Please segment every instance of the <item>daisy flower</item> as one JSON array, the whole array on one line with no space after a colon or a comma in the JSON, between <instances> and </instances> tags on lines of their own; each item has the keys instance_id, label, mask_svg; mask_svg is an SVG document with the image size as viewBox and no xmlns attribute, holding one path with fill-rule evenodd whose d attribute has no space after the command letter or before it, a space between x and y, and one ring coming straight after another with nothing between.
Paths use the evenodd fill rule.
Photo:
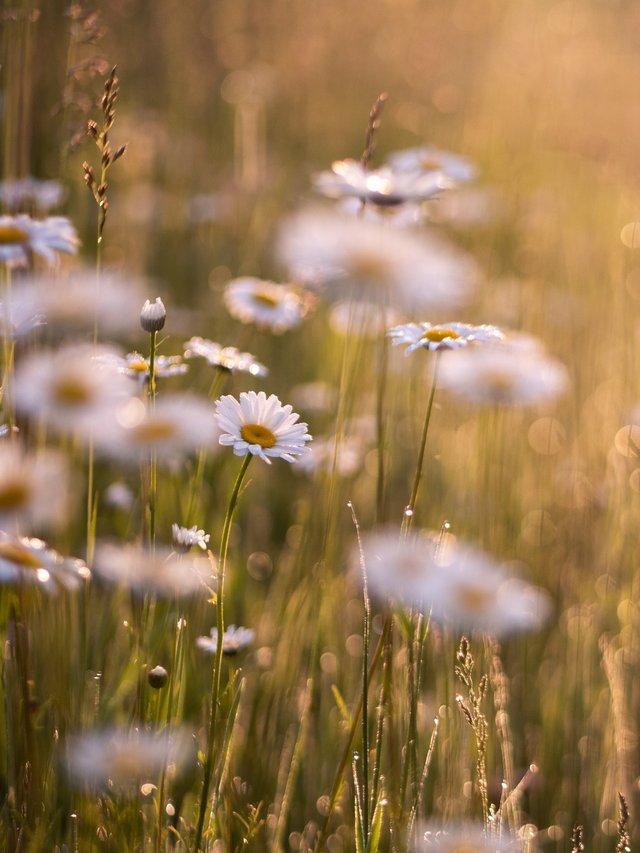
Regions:
<instances>
[{"instance_id":1,"label":"daisy flower","mask_svg":"<svg viewBox=\"0 0 640 853\"><path fill-rule=\"evenodd\" d=\"M149 360L139 353L135 351L121 357L114 354L107 357L107 362L116 368L118 372L143 383L149 380L150 370ZM156 355L154 362L154 371L156 378L166 378L186 374L189 368L180 355L170 356Z\"/></svg>"},{"instance_id":2,"label":"daisy flower","mask_svg":"<svg viewBox=\"0 0 640 853\"><path fill-rule=\"evenodd\" d=\"M164 395L155 401L155 406L151 407L138 398L130 398L116 409L97 426L93 434L96 448L107 456L125 461L140 462L153 453L157 455L158 461L167 463L213 444L217 436L215 417L208 402L200 398L184 394Z\"/></svg>"},{"instance_id":3,"label":"daisy flower","mask_svg":"<svg viewBox=\"0 0 640 853\"><path fill-rule=\"evenodd\" d=\"M414 172L440 173L453 182L464 182L472 180L476 175L476 168L470 161L459 155L437 149L431 146L425 146L392 153L387 159L390 166L399 172L416 173Z\"/></svg>"},{"instance_id":4,"label":"daisy flower","mask_svg":"<svg viewBox=\"0 0 640 853\"><path fill-rule=\"evenodd\" d=\"M245 648L252 643L255 637L255 630L247 628L230 625L223 633L222 650L223 654L230 656L237 654L241 649ZM196 643L198 647L211 654L215 654L218 646L218 632L216 627L213 627L210 632L210 637L204 636L197 638Z\"/></svg>"},{"instance_id":5,"label":"daisy flower","mask_svg":"<svg viewBox=\"0 0 640 853\"><path fill-rule=\"evenodd\" d=\"M344 217L334 212L307 210L285 220L280 229L277 246L278 255L293 279L337 293L342 300L347 297L391 304L399 310L428 312L450 309L466 299L476 276L476 267L469 257L433 236L392 228L386 228L383 224Z\"/></svg>"},{"instance_id":6,"label":"daisy flower","mask_svg":"<svg viewBox=\"0 0 640 853\"><path fill-rule=\"evenodd\" d=\"M138 729L130 730L111 729L84 733L68 739L65 745L65 754L67 758L67 773L71 781L77 786L124 796L136 796L145 782L156 783L164 768L168 765L173 775L189 761L192 753L189 736L184 732L172 730L170 737L165 733L159 734Z\"/></svg>"},{"instance_id":7,"label":"daisy flower","mask_svg":"<svg viewBox=\"0 0 640 853\"><path fill-rule=\"evenodd\" d=\"M314 183L316 190L331 198L355 197L379 206L396 206L408 201L423 201L438 195L452 185L442 172L434 171L425 171L417 168L413 173L406 170L396 170L389 166L373 170L368 169L359 162L351 159L333 162L331 171L326 171L315 176Z\"/></svg>"},{"instance_id":8,"label":"daisy flower","mask_svg":"<svg viewBox=\"0 0 640 853\"><path fill-rule=\"evenodd\" d=\"M46 213L60 206L64 200L66 195L65 189L61 183L55 180L42 180L30 176L17 179L8 179L0 182L0 204L9 211L18 211L22 209L31 208L36 210L40 213Z\"/></svg>"},{"instance_id":9,"label":"daisy flower","mask_svg":"<svg viewBox=\"0 0 640 853\"><path fill-rule=\"evenodd\" d=\"M217 343L201 337L193 337L188 341L184 343L184 353L186 358L203 357L211 366L232 372L247 372L254 376L263 377L268 374L268 370L264 365L257 361L252 354L240 352L236 347L223 347Z\"/></svg>"},{"instance_id":10,"label":"daisy flower","mask_svg":"<svg viewBox=\"0 0 640 853\"><path fill-rule=\"evenodd\" d=\"M245 323L253 323L276 333L282 333L300 324L309 307L310 302L290 286L252 277L236 278L226 285L224 293L224 302L231 316Z\"/></svg>"},{"instance_id":11,"label":"daisy flower","mask_svg":"<svg viewBox=\"0 0 640 853\"><path fill-rule=\"evenodd\" d=\"M300 415L293 413L291 405L283 406L277 396L272 394L267 398L265 392L241 392L239 400L230 395L223 396L216 403L216 417L222 433L219 439L220 444L232 447L236 456L256 455L271 465L271 458L280 458L293 463L296 458L309 450L305 443L311 440L306 423L297 423Z\"/></svg>"},{"instance_id":12,"label":"daisy flower","mask_svg":"<svg viewBox=\"0 0 640 853\"><path fill-rule=\"evenodd\" d=\"M430 351L445 349L453 350L464 347L471 343L480 343L500 341L504 339L504 335L497 327L489 325L477 326L456 322L433 325L427 322L411 323L395 326L389 330L388 335L392 340L394 345L408 345L406 351L407 355L419 349L426 349Z\"/></svg>"},{"instance_id":13,"label":"daisy flower","mask_svg":"<svg viewBox=\"0 0 640 853\"><path fill-rule=\"evenodd\" d=\"M310 474L321 472L328 474L335 472L341 477L350 477L362 470L364 451L362 439L342 437L338 443L335 436L314 440L313 452L301 458L295 470Z\"/></svg>"},{"instance_id":14,"label":"daisy flower","mask_svg":"<svg viewBox=\"0 0 640 853\"><path fill-rule=\"evenodd\" d=\"M468 402L475 404L490 404L504 406L522 406L533 405L554 399L565 391L568 385L568 377L566 369L562 364L539 351L506 344L482 348L477 351L461 350L442 359L439 371L438 381L441 388Z\"/></svg>"},{"instance_id":15,"label":"daisy flower","mask_svg":"<svg viewBox=\"0 0 640 853\"><path fill-rule=\"evenodd\" d=\"M412 853L427 853L431 851L435 853L515 853L523 848L505 829L498 838L487 834L483 825L471 823L461 823L444 829L430 825L423 826L421 832L421 838L412 849Z\"/></svg>"},{"instance_id":16,"label":"daisy flower","mask_svg":"<svg viewBox=\"0 0 640 853\"><path fill-rule=\"evenodd\" d=\"M62 456L52 451L27 452L17 444L4 442L0 446L0 528L24 529L60 527L65 521L69 494L68 471Z\"/></svg>"},{"instance_id":17,"label":"daisy flower","mask_svg":"<svg viewBox=\"0 0 640 853\"><path fill-rule=\"evenodd\" d=\"M79 245L79 241L75 228L66 217L49 217L43 220L35 220L24 214L14 216L0 216L0 262L12 267L27 266L33 254L41 257L50 267L56 264L59 252L76 255Z\"/></svg>"},{"instance_id":18,"label":"daisy flower","mask_svg":"<svg viewBox=\"0 0 640 853\"><path fill-rule=\"evenodd\" d=\"M190 528L186 528L174 523L172 525L172 540L175 551L179 553L187 553L194 544L206 552L210 537L203 529L198 529L195 525Z\"/></svg>"},{"instance_id":19,"label":"daisy flower","mask_svg":"<svg viewBox=\"0 0 640 853\"><path fill-rule=\"evenodd\" d=\"M93 567L95 574L107 581L127 588L138 594L152 593L162 597L183 597L205 592L212 586L214 579L214 567L208 557L179 555L167 548L157 548L152 552L137 545L118 545L107 543L99 543L96 549Z\"/></svg>"},{"instance_id":20,"label":"daisy flower","mask_svg":"<svg viewBox=\"0 0 640 853\"><path fill-rule=\"evenodd\" d=\"M64 557L39 539L11 536L0 530L0 584L36 584L50 592L56 592L61 588L72 591L82 586L90 578L91 573L85 563L79 559Z\"/></svg>"}]
</instances>

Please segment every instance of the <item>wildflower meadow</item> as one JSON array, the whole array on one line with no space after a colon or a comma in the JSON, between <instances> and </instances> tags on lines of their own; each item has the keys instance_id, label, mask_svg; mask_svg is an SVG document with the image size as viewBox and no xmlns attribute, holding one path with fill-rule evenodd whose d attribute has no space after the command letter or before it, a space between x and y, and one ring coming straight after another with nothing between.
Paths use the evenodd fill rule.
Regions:
<instances>
[{"instance_id":1,"label":"wildflower meadow","mask_svg":"<svg viewBox=\"0 0 640 853\"><path fill-rule=\"evenodd\" d=\"M486 0L375 0L367 6L335 0L112 0L108 3L7 0L0 7L0 846L6 853L504 853L629 853L640 848L640 392L637 369L640 340L640 131L632 91L640 70L639 8L626 0Z\"/></svg>"}]
</instances>

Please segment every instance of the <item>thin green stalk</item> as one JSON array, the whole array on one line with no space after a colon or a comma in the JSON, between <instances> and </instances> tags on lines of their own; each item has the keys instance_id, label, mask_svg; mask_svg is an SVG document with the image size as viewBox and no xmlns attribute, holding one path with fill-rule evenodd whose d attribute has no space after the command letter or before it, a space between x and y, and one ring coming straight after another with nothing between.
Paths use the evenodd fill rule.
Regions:
<instances>
[{"instance_id":1,"label":"thin green stalk","mask_svg":"<svg viewBox=\"0 0 640 853\"><path fill-rule=\"evenodd\" d=\"M376 413L377 448L376 510L376 521L379 524L384 522L385 476L385 458L384 454L385 440L385 400L388 372L388 341L385 333L379 349L378 377L377 388ZM382 327L386 330L386 311L382 307L381 312Z\"/></svg>"},{"instance_id":2,"label":"thin green stalk","mask_svg":"<svg viewBox=\"0 0 640 853\"><path fill-rule=\"evenodd\" d=\"M157 456L155 451L152 451L150 461L150 483L148 503L149 515L149 545L152 550L155 549L156 527L157 487ZM157 343L157 331L150 331L149 381L149 386L148 390L151 409L155 409L156 391L155 358Z\"/></svg>"},{"instance_id":3,"label":"thin green stalk","mask_svg":"<svg viewBox=\"0 0 640 853\"><path fill-rule=\"evenodd\" d=\"M439 361L439 352L436 352L434 362L433 377L422 433L416 468L413 485L409 502L405 511L403 522L403 530L408 530L411 526L419 491L424 465L424 459L429 428L437 382L438 367Z\"/></svg>"},{"instance_id":4,"label":"thin green stalk","mask_svg":"<svg viewBox=\"0 0 640 853\"><path fill-rule=\"evenodd\" d=\"M204 777L194 849L197 853L201 850L202 839L213 770L215 763L215 737L220 689L224 627L224 584L228 546L232 522L241 488L250 463L253 457L248 453L244 458L232 492L224 521L220 549L216 597L217 631L218 640L214 661L211 696L210 721L206 757L204 767Z\"/></svg>"}]
</instances>

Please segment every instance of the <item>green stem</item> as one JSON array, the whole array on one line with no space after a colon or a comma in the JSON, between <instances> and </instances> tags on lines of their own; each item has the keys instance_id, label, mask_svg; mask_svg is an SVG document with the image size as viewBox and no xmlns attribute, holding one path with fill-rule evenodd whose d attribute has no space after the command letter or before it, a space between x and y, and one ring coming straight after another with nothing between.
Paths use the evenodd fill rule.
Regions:
<instances>
[{"instance_id":1,"label":"green stem","mask_svg":"<svg viewBox=\"0 0 640 853\"><path fill-rule=\"evenodd\" d=\"M403 523L403 529L408 530L412 523L414 513L424 466L424 459L428 433L437 383L437 378L439 359L439 354L437 351L434 362L433 377L422 433L413 485L409 502L406 508Z\"/></svg>"},{"instance_id":2,"label":"green stem","mask_svg":"<svg viewBox=\"0 0 640 853\"><path fill-rule=\"evenodd\" d=\"M150 461L150 484L148 504L149 512L149 545L152 550L155 549L156 525L157 485L157 454L152 450ZM150 334L149 378L149 389L148 389L150 404L152 411L155 407L156 393L155 358L157 342L157 332L153 330Z\"/></svg>"},{"instance_id":3,"label":"green stem","mask_svg":"<svg viewBox=\"0 0 640 853\"><path fill-rule=\"evenodd\" d=\"M217 721L221 674L224 627L223 595L227 553L232 522L241 488L249 465L253 457L248 453L244 458L232 492L224 521L221 540L216 597L217 629L217 646L214 661L211 696L210 720L206 758L204 766L204 777L194 849L196 853L202 850L202 839L213 770L215 765L215 733Z\"/></svg>"}]
</instances>

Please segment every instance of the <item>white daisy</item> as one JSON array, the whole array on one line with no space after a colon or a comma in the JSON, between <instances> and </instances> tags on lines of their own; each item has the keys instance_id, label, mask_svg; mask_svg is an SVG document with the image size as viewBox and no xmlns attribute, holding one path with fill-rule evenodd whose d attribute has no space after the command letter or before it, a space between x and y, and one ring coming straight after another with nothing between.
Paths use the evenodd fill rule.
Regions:
<instances>
[{"instance_id":1,"label":"white daisy","mask_svg":"<svg viewBox=\"0 0 640 853\"><path fill-rule=\"evenodd\" d=\"M412 853L426 853L431 850L435 853L515 853L522 850L521 846L505 829L499 837L488 835L483 825L471 823L462 823L442 828L431 825L426 825L421 828L421 838L412 849Z\"/></svg>"},{"instance_id":2,"label":"white daisy","mask_svg":"<svg viewBox=\"0 0 640 853\"><path fill-rule=\"evenodd\" d=\"M150 371L150 364L149 359L135 351L127 354L123 357L112 354L107 357L106 361L117 369L119 373L123 374L142 383L149 381ZM154 362L154 373L156 378L166 378L186 374L189 368L180 355L170 356L156 355ZM103 364L106 359L99 359Z\"/></svg>"},{"instance_id":3,"label":"white daisy","mask_svg":"<svg viewBox=\"0 0 640 853\"><path fill-rule=\"evenodd\" d=\"M109 582L125 587L139 594L152 593L162 597L183 597L205 592L213 586L215 568L208 557L177 554L169 549L158 547L152 552L137 545L119 545L100 542L96 548L93 566L94 573Z\"/></svg>"},{"instance_id":4,"label":"white daisy","mask_svg":"<svg viewBox=\"0 0 640 853\"><path fill-rule=\"evenodd\" d=\"M280 284L251 277L245 277L232 280L226 285L224 293L225 304L231 316L245 323L254 323L260 327L268 329L276 333L281 333L299 325L309 308L310 301L288 285Z\"/></svg>"},{"instance_id":5,"label":"white daisy","mask_svg":"<svg viewBox=\"0 0 640 853\"><path fill-rule=\"evenodd\" d=\"M36 306L31 299L25 298L21 286L19 294L13 293L8 301L0 302L0 334L4 337L15 340L29 334L33 330L47 324L46 316Z\"/></svg>"},{"instance_id":6,"label":"white daisy","mask_svg":"<svg viewBox=\"0 0 640 853\"><path fill-rule=\"evenodd\" d=\"M280 458L293 463L296 458L309 450L305 443L311 440L306 423L297 423L300 415L293 413L291 405L283 406L277 396L272 394L267 398L265 392L241 392L239 400L230 395L223 396L216 403L216 415L222 434L219 440L220 444L232 447L235 456L256 455L270 464L272 458Z\"/></svg>"},{"instance_id":7,"label":"white daisy","mask_svg":"<svg viewBox=\"0 0 640 853\"><path fill-rule=\"evenodd\" d=\"M340 212L350 218L384 224L386 227L391 226L405 229L420 225L428 219L428 206L421 202L406 202L400 205L390 206L380 206L373 204L363 205L361 200L355 197L346 197L339 200L337 206Z\"/></svg>"},{"instance_id":8,"label":"white daisy","mask_svg":"<svg viewBox=\"0 0 640 853\"><path fill-rule=\"evenodd\" d=\"M456 322L433 325L427 322L405 324L393 327L389 330L388 335L393 341L394 345L408 344L406 355L418 349L426 349L430 351L436 351L442 349L458 349L466 346L471 343L480 343L500 341L504 339L504 335L497 327L489 325L477 326Z\"/></svg>"},{"instance_id":9,"label":"white daisy","mask_svg":"<svg viewBox=\"0 0 640 853\"><path fill-rule=\"evenodd\" d=\"M167 464L188 454L213 445L218 435L214 414L209 403L203 399L188 394L164 395L157 400L152 408L139 398L130 398L116 409L97 426L93 433L96 449L109 457L137 463L146 459L153 453L157 455L158 462Z\"/></svg>"},{"instance_id":10,"label":"white daisy","mask_svg":"<svg viewBox=\"0 0 640 853\"><path fill-rule=\"evenodd\" d=\"M554 399L565 391L568 385L568 375L564 365L538 351L505 344L496 346L485 347L477 351L462 350L448 355L441 362L438 378L439 386L460 398L474 404L490 404L504 406L521 406L532 405Z\"/></svg>"},{"instance_id":11,"label":"white daisy","mask_svg":"<svg viewBox=\"0 0 640 853\"><path fill-rule=\"evenodd\" d=\"M69 430L85 434L97 423L101 422L119 404L130 396L130 387L127 379L106 362L100 363L100 356L112 355L111 350L86 346L69 346L57 351L35 353L20 361L16 368L13 392L16 409L24 415L49 425L58 430Z\"/></svg>"},{"instance_id":12,"label":"white daisy","mask_svg":"<svg viewBox=\"0 0 640 853\"><path fill-rule=\"evenodd\" d=\"M476 175L476 168L470 161L459 155L437 149L431 146L425 146L393 153L387 158L389 165L398 171L413 173L420 171L430 173L442 173L448 180L456 182L464 182L472 180Z\"/></svg>"},{"instance_id":13,"label":"white daisy","mask_svg":"<svg viewBox=\"0 0 640 853\"><path fill-rule=\"evenodd\" d=\"M56 592L62 588L72 591L82 586L91 577L91 572L83 561L73 558L64 557L39 539L11 536L0 530L0 584L36 584L50 592Z\"/></svg>"},{"instance_id":14,"label":"white daisy","mask_svg":"<svg viewBox=\"0 0 640 853\"><path fill-rule=\"evenodd\" d=\"M179 553L187 553L194 544L202 550L206 552L210 537L203 529L198 529L195 525L190 528L186 528L174 523L172 525L172 540L175 551Z\"/></svg>"},{"instance_id":15,"label":"white daisy","mask_svg":"<svg viewBox=\"0 0 640 853\"><path fill-rule=\"evenodd\" d=\"M236 347L223 347L219 344L210 340L199 337L193 337L188 341L184 343L185 358L203 357L212 366L231 372L247 372L254 376L264 377L268 374L268 370L264 365L257 361L252 354L240 352Z\"/></svg>"},{"instance_id":16,"label":"white daisy","mask_svg":"<svg viewBox=\"0 0 640 853\"><path fill-rule=\"evenodd\" d=\"M434 171L426 171L418 169L413 172L395 170L388 166L373 170L368 169L359 162L351 159L333 162L331 171L322 172L314 177L315 189L327 196L333 198L353 197L371 202L379 206L396 206L408 201L422 201L437 196L452 185L442 172Z\"/></svg>"},{"instance_id":17,"label":"white daisy","mask_svg":"<svg viewBox=\"0 0 640 853\"><path fill-rule=\"evenodd\" d=\"M65 745L67 760L66 770L71 782L78 787L87 787L94 791L111 793L121 796L136 796L147 781L157 785L162 770L169 765L172 773L180 770L191 758L192 750L188 733L173 729L170 736L165 732L159 734L139 729L127 730L112 729L87 732L68 739Z\"/></svg>"},{"instance_id":18,"label":"white daisy","mask_svg":"<svg viewBox=\"0 0 640 853\"><path fill-rule=\"evenodd\" d=\"M34 209L39 213L45 214L61 205L65 198L66 192L62 184L55 180L42 180L30 176L18 179L8 179L0 182L0 204L8 210L14 212L27 209Z\"/></svg>"},{"instance_id":19,"label":"white daisy","mask_svg":"<svg viewBox=\"0 0 640 853\"><path fill-rule=\"evenodd\" d=\"M12 267L28 266L32 255L40 256L48 265L53 266L58 261L57 253L77 254L79 241L75 228L66 217L49 217L43 220L35 220L24 214L15 216L0 216L0 262Z\"/></svg>"},{"instance_id":20,"label":"white daisy","mask_svg":"<svg viewBox=\"0 0 640 853\"><path fill-rule=\"evenodd\" d=\"M32 533L33 529L59 527L65 522L69 496L69 479L67 467L62 456L52 451L27 452L16 443L4 442L0 445L0 528Z\"/></svg>"},{"instance_id":21,"label":"white daisy","mask_svg":"<svg viewBox=\"0 0 640 853\"><path fill-rule=\"evenodd\" d=\"M255 637L255 630L247 628L229 625L223 635L222 650L223 654L230 656L237 654L237 652L251 644ZM215 654L218 646L218 632L216 627L213 627L210 632L210 637L204 636L197 638L196 643L198 647L211 654Z\"/></svg>"},{"instance_id":22,"label":"white daisy","mask_svg":"<svg viewBox=\"0 0 640 853\"><path fill-rule=\"evenodd\" d=\"M327 211L307 210L285 220L280 228L277 247L278 254L293 279L315 286L328 288L342 298L350 297L392 305L399 310L431 312L450 309L466 299L476 276L476 266L467 255L432 236L386 227L382 224L348 218Z\"/></svg>"}]
</instances>

